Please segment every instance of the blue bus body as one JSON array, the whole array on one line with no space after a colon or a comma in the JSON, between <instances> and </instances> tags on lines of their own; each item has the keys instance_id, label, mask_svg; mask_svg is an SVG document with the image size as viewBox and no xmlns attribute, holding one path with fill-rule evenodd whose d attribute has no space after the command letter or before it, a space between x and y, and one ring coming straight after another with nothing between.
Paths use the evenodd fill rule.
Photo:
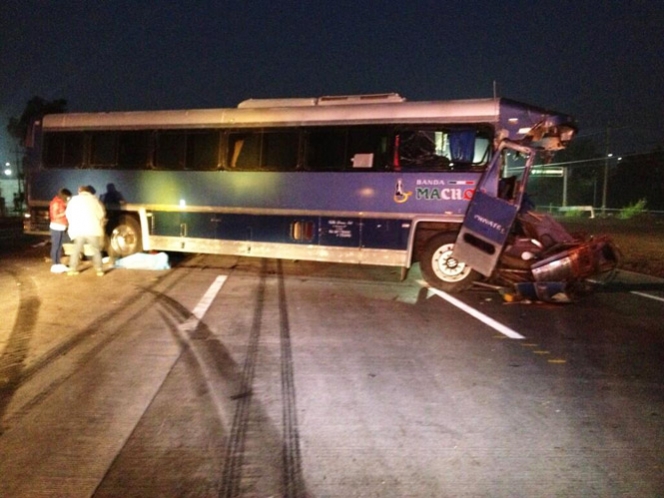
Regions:
<instances>
[{"instance_id":1,"label":"blue bus body","mask_svg":"<svg viewBox=\"0 0 664 498\"><path fill-rule=\"evenodd\" d=\"M571 117L502 98L443 102L409 102L392 96L249 101L234 109L113 113L63 114L46 116L36 128L35 145L26 178L29 213L27 231L42 234L47 228L46 209L56 190L65 186L74 192L78 185L92 185L103 198L108 185L113 185L124 199L120 205L109 206L109 238L120 242L119 255L141 249L252 256L408 267L419 258L419 247L438 232L457 233L479 181L490 195L497 195L499 178L498 144L504 140L532 146L534 151L560 149L575 131ZM461 134L478 137L465 151L487 147L482 160L457 161L465 152L450 152L444 167L402 167L401 150L406 140L424 130L439 130L447 151L463 146ZM205 170L160 168L158 162L175 163L160 147L161 136L176 143L177 131L186 129L191 136L201 131L221 134L213 142L218 149L217 162ZM118 134L145 131L148 142L145 164L128 167L91 165L95 137L112 132ZM320 168L306 159L315 133L323 128L331 133L343 129L348 143L357 130L377 131L381 145L358 145L339 167ZM250 142L254 134L263 133L262 143L267 143L271 129L293 137L293 168L234 168L235 155ZM47 139L57 139L64 144L47 148ZM192 152L183 145L181 156L182 163ZM47 164L47 157L57 157L55 164Z\"/></svg>"}]
</instances>

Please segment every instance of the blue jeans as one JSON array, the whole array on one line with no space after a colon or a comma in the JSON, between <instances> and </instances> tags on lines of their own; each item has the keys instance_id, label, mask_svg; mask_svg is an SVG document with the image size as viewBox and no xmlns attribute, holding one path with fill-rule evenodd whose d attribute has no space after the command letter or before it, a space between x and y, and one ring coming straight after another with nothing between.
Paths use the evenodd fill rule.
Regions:
<instances>
[{"instance_id":1,"label":"blue jeans","mask_svg":"<svg viewBox=\"0 0 664 498\"><path fill-rule=\"evenodd\" d=\"M53 264L61 264L61 259L62 249L63 243L69 240L66 230L56 230L50 229L51 241L51 245L50 256Z\"/></svg>"},{"instance_id":2,"label":"blue jeans","mask_svg":"<svg viewBox=\"0 0 664 498\"><path fill-rule=\"evenodd\" d=\"M71 270L77 270L80 256L84 249L84 245L87 243L93 251L92 259L94 268L97 270L102 270L102 260L101 251L103 238L98 236L79 236L74 241L74 249L70 259L70 262L69 266Z\"/></svg>"}]
</instances>

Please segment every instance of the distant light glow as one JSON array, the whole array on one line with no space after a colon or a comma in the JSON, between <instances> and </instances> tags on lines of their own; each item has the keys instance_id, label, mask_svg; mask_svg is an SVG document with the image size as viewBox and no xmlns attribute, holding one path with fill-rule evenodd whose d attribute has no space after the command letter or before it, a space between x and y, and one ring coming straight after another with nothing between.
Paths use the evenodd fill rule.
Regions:
<instances>
[{"instance_id":1,"label":"distant light glow","mask_svg":"<svg viewBox=\"0 0 664 498\"><path fill-rule=\"evenodd\" d=\"M180 199L179 203L180 207L185 207L186 205L186 201L184 199Z\"/></svg>"}]
</instances>

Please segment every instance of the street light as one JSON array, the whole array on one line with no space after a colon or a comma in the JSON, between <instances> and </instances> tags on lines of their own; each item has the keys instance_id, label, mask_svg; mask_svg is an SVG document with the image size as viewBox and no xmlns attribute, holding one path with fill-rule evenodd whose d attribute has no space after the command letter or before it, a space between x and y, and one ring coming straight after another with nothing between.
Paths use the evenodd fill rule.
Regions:
<instances>
[{"instance_id":1,"label":"street light","mask_svg":"<svg viewBox=\"0 0 664 498\"><path fill-rule=\"evenodd\" d=\"M5 165L4 174L7 176L11 176L12 171L10 162L6 162Z\"/></svg>"}]
</instances>

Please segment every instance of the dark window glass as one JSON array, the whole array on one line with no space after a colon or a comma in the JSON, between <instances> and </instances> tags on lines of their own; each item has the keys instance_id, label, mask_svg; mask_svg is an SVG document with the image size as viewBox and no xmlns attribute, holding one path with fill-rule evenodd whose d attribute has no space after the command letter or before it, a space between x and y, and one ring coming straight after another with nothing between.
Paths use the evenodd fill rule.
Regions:
<instances>
[{"instance_id":1,"label":"dark window glass","mask_svg":"<svg viewBox=\"0 0 664 498\"><path fill-rule=\"evenodd\" d=\"M384 126L353 126L344 128L336 127L330 127L312 128L308 130L305 148L306 152L306 169L311 170L330 171L353 170L360 171L387 167L389 160L388 148L389 128Z\"/></svg>"},{"instance_id":2,"label":"dark window glass","mask_svg":"<svg viewBox=\"0 0 664 498\"><path fill-rule=\"evenodd\" d=\"M187 137L185 132L162 132L158 134L156 144L156 169L166 169L171 170L184 169L185 164L186 144Z\"/></svg>"},{"instance_id":3,"label":"dark window glass","mask_svg":"<svg viewBox=\"0 0 664 498\"><path fill-rule=\"evenodd\" d=\"M350 169L359 170L375 168L383 169L387 164L387 156L388 128L380 126L358 126L349 128L347 158L346 164Z\"/></svg>"},{"instance_id":4,"label":"dark window glass","mask_svg":"<svg viewBox=\"0 0 664 498\"><path fill-rule=\"evenodd\" d=\"M218 131L202 131L200 132L193 132L188 135L187 158L187 168L194 170L213 170L218 168L218 159L220 135Z\"/></svg>"},{"instance_id":5,"label":"dark window glass","mask_svg":"<svg viewBox=\"0 0 664 498\"><path fill-rule=\"evenodd\" d=\"M148 164L149 150L149 142L150 132L139 131L141 132L120 132L118 139L118 167L126 169L142 169L147 168Z\"/></svg>"},{"instance_id":6,"label":"dark window glass","mask_svg":"<svg viewBox=\"0 0 664 498\"><path fill-rule=\"evenodd\" d=\"M261 168L269 170L278 170L283 171L296 169L298 160L298 138L299 136L297 132L268 132L263 133L263 151Z\"/></svg>"},{"instance_id":7,"label":"dark window glass","mask_svg":"<svg viewBox=\"0 0 664 498\"><path fill-rule=\"evenodd\" d=\"M46 134L44 137L44 156L43 158L44 166L49 167L58 167L62 165L65 145L64 134L60 133L55 134Z\"/></svg>"},{"instance_id":8,"label":"dark window glass","mask_svg":"<svg viewBox=\"0 0 664 498\"><path fill-rule=\"evenodd\" d=\"M91 145L90 164L94 167L111 167L117 165L117 152L118 138L116 132L96 132L91 135Z\"/></svg>"},{"instance_id":9,"label":"dark window glass","mask_svg":"<svg viewBox=\"0 0 664 498\"><path fill-rule=\"evenodd\" d=\"M83 166L84 148L84 134L75 132L73 133L66 133L65 146L63 166L75 168Z\"/></svg>"},{"instance_id":10,"label":"dark window glass","mask_svg":"<svg viewBox=\"0 0 664 498\"><path fill-rule=\"evenodd\" d=\"M84 135L80 132L62 132L60 133L49 133L45 135L44 142L44 166L49 167L79 168L83 166L84 148Z\"/></svg>"},{"instance_id":11,"label":"dark window glass","mask_svg":"<svg viewBox=\"0 0 664 498\"><path fill-rule=\"evenodd\" d=\"M345 129L323 127L321 128L310 129L306 136L306 169L314 171L326 171L343 170L345 165L347 134Z\"/></svg>"},{"instance_id":12,"label":"dark window glass","mask_svg":"<svg viewBox=\"0 0 664 498\"><path fill-rule=\"evenodd\" d=\"M229 146L228 150L229 156L228 164L231 169L255 170L260 168L260 142L261 134L257 132L253 133L231 133L229 136Z\"/></svg>"}]
</instances>

